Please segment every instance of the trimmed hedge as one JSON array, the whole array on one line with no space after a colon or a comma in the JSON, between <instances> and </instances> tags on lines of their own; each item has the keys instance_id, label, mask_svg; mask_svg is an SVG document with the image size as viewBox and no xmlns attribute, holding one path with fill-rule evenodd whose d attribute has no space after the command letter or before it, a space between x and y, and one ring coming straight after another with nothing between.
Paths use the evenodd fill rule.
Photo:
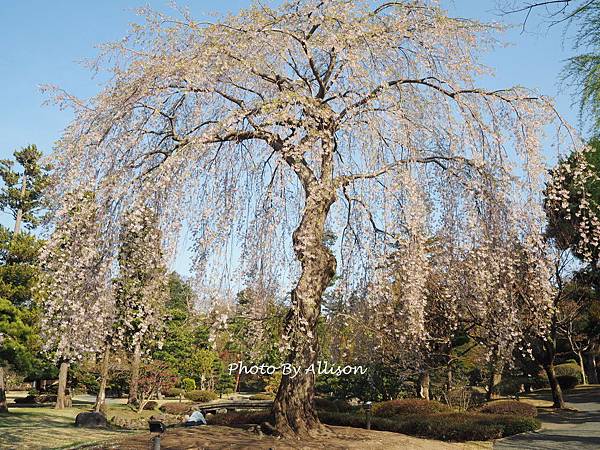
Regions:
<instances>
[{"instance_id":1,"label":"trimmed hedge","mask_svg":"<svg viewBox=\"0 0 600 450\"><path fill-rule=\"evenodd\" d=\"M402 415L407 415L411 414L424 415L448 412L453 411L450 407L437 401L421 399L398 399L374 404L372 410L374 416L381 417L390 417Z\"/></svg>"},{"instance_id":2,"label":"trimmed hedge","mask_svg":"<svg viewBox=\"0 0 600 450\"><path fill-rule=\"evenodd\" d=\"M391 418L375 417L371 418L371 428L375 430L397 432L418 437L461 442L475 440L491 440L537 429L542 425L536 418L526 417L472 413L441 413L423 415L399 416ZM322 422L331 425L357 427L362 428L366 427L366 417L352 414L328 412L320 412L319 417Z\"/></svg>"},{"instance_id":3,"label":"trimmed hedge","mask_svg":"<svg viewBox=\"0 0 600 450\"><path fill-rule=\"evenodd\" d=\"M162 393L164 396L168 398L179 398L182 393L183 395L184 391L184 390L180 388L171 388Z\"/></svg>"},{"instance_id":4,"label":"trimmed hedge","mask_svg":"<svg viewBox=\"0 0 600 450\"><path fill-rule=\"evenodd\" d=\"M264 422L269 421L270 417L270 412L262 412L229 412L226 414L209 415L206 420L209 425L231 426L234 427L250 424L261 424Z\"/></svg>"},{"instance_id":5,"label":"trimmed hedge","mask_svg":"<svg viewBox=\"0 0 600 450\"><path fill-rule=\"evenodd\" d=\"M34 404L49 403L56 402L58 396L54 394L41 394L31 395L31 394L24 397L18 397L14 399L14 403L21 404Z\"/></svg>"},{"instance_id":6,"label":"trimmed hedge","mask_svg":"<svg viewBox=\"0 0 600 450\"><path fill-rule=\"evenodd\" d=\"M569 390L575 388L579 383L579 378L571 375L560 375L562 376L557 376L557 380L562 390Z\"/></svg>"},{"instance_id":7,"label":"trimmed hedge","mask_svg":"<svg viewBox=\"0 0 600 450\"><path fill-rule=\"evenodd\" d=\"M218 394L212 391L202 390L192 390L184 393L185 398L192 401L197 402L209 402L218 398Z\"/></svg>"},{"instance_id":8,"label":"trimmed hedge","mask_svg":"<svg viewBox=\"0 0 600 450\"><path fill-rule=\"evenodd\" d=\"M537 430L541 425L537 418L503 414L446 412L421 415L405 415L388 418L376 417L371 417L371 428L375 430L396 432L423 438L460 442L476 440L491 440L524 432ZM270 419L270 413L266 412L229 412L225 414L211 415L207 417L207 422L212 425L230 426L234 427L252 424L261 424ZM342 413L322 410L318 414L321 422L330 425L360 428L366 428L366 419L365 414Z\"/></svg>"},{"instance_id":9,"label":"trimmed hedge","mask_svg":"<svg viewBox=\"0 0 600 450\"><path fill-rule=\"evenodd\" d=\"M155 401L149 401L144 405L143 409L146 410L154 410L158 407L158 403Z\"/></svg>"},{"instance_id":10,"label":"trimmed hedge","mask_svg":"<svg viewBox=\"0 0 600 450\"><path fill-rule=\"evenodd\" d=\"M351 411L357 407L351 405L347 402L339 399L337 400L325 398L315 398L315 404L317 409L319 410L335 412L347 412Z\"/></svg>"},{"instance_id":11,"label":"trimmed hedge","mask_svg":"<svg viewBox=\"0 0 600 450\"><path fill-rule=\"evenodd\" d=\"M365 414L340 413L331 411L318 411L319 420L323 423L336 426L345 426L359 428L366 428L366 418ZM371 420L372 429L392 431L395 421L377 417L372 417ZM375 424L379 424L384 427L387 423L388 428L376 428Z\"/></svg>"},{"instance_id":12,"label":"trimmed hedge","mask_svg":"<svg viewBox=\"0 0 600 450\"><path fill-rule=\"evenodd\" d=\"M276 397L275 396L274 394L266 393L257 393L259 394L255 394L249 397L250 400L272 400Z\"/></svg>"},{"instance_id":13,"label":"trimmed hedge","mask_svg":"<svg viewBox=\"0 0 600 450\"><path fill-rule=\"evenodd\" d=\"M581 370L578 364L574 363L567 363L563 364L555 365L555 374L557 377L567 376L571 376L577 378L578 382L582 382L582 377Z\"/></svg>"},{"instance_id":14,"label":"trimmed hedge","mask_svg":"<svg viewBox=\"0 0 600 450\"><path fill-rule=\"evenodd\" d=\"M527 377L507 377L503 379L494 387L494 391L503 396L513 396L513 397L519 393L522 385L524 385L527 381Z\"/></svg>"},{"instance_id":15,"label":"trimmed hedge","mask_svg":"<svg viewBox=\"0 0 600 450\"><path fill-rule=\"evenodd\" d=\"M526 417L537 417L537 409L532 405L523 402L512 400L499 400L501 401L496 401L485 404L478 409L478 412L486 414L508 415L512 415Z\"/></svg>"},{"instance_id":16,"label":"trimmed hedge","mask_svg":"<svg viewBox=\"0 0 600 450\"><path fill-rule=\"evenodd\" d=\"M164 413L173 415L182 416L187 414L191 414L196 409L194 404L188 403L165 403L160 406L159 410Z\"/></svg>"}]
</instances>

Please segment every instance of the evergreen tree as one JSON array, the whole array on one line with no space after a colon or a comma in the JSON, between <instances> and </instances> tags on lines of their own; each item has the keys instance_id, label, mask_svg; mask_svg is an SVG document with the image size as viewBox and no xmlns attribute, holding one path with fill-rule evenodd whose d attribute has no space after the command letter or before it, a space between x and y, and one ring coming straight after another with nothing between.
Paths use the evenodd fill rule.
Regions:
<instances>
[{"instance_id":1,"label":"evergreen tree","mask_svg":"<svg viewBox=\"0 0 600 450\"><path fill-rule=\"evenodd\" d=\"M15 219L13 232L4 226L0 226L0 412L7 412L5 392L7 388L4 376L4 368L10 367L22 374L31 374L33 369L44 370L45 361L38 357L37 352L41 345L37 328L38 312L32 300L32 289L38 269L37 260L42 241L34 236L26 233L21 233L21 224L31 231L37 226L42 208L41 197L49 182L49 166L42 166L40 162L42 154L32 145L14 153L15 160L0 160L0 176L4 182L0 192L0 208ZM21 172L14 170L16 165L22 166Z\"/></svg>"},{"instance_id":2,"label":"evergreen tree","mask_svg":"<svg viewBox=\"0 0 600 450\"><path fill-rule=\"evenodd\" d=\"M8 299L14 306L32 308L31 290L38 270L37 265L38 254L43 242L31 234L21 233L16 235L6 227L0 225L0 297Z\"/></svg>"},{"instance_id":3,"label":"evergreen tree","mask_svg":"<svg viewBox=\"0 0 600 450\"><path fill-rule=\"evenodd\" d=\"M41 164L42 154L34 144L14 152L15 161L23 168L20 172L14 170L15 163L10 160L0 160L0 176L5 184L0 193L0 207L4 210L9 210L15 220L14 230L15 234L20 233L22 225L29 229L33 229L39 224L41 212L43 208L42 197L44 189L48 186L50 179L49 174L50 166Z\"/></svg>"},{"instance_id":4,"label":"evergreen tree","mask_svg":"<svg viewBox=\"0 0 600 450\"><path fill-rule=\"evenodd\" d=\"M32 347L35 336L33 328L28 324L21 309L16 307L9 301L0 297L0 413L6 413L8 410L6 399L6 392L7 388L5 384L4 371L4 366L9 366L22 372L26 372L31 369L33 357L30 348Z\"/></svg>"},{"instance_id":5,"label":"evergreen tree","mask_svg":"<svg viewBox=\"0 0 600 450\"><path fill-rule=\"evenodd\" d=\"M169 275L169 298L166 304L166 324L162 348L154 350L153 357L165 362L182 377L195 378L198 374L198 369L191 363L197 350L209 350L209 327L193 310L196 296L191 287L179 274L174 272Z\"/></svg>"}]
</instances>

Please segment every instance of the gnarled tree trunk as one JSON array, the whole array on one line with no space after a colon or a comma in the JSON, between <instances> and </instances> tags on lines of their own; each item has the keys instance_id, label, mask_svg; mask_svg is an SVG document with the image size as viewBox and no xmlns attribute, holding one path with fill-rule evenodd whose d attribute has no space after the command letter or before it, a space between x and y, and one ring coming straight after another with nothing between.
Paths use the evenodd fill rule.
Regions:
<instances>
[{"instance_id":1,"label":"gnarled tree trunk","mask_svg":"<svg viewBox=\"0 0 600 450\"><path fill-rule=\"evenodd\" d=\"M105 403L106 397L106 388L108 379L109 371L110 347L107 345L104 352L102 361L101 370L101 380L94 408L94 411L99 412L103 407Z\"/></svg>"},{"instance_id":2,"label":"gnarled tree trunk","mask_svg":"<svg viewBox=\"0 0 600 450\"><path fill-rule=\"evenodd\" d=\"M5 383L4 370L2 366L0 366L0 413L9 413L8 408L6 396L7 387Z\"/></svg>"},{"instance_id":3,"label":"gnarled tree trunk","mask_svg":"<svg viewBox=\"0 0 600 450\"><path fill-rule=\"evenodd\" d=\"M59 371L59 382L58 386L57 399L55 409L64 409L67 405L66 396L67 374L68 376L69 363L65 361L61 361Z\"/></svg>"},{"instance_id":4,"label":"gnarled tree trunk","mask_svg":"<svg viewBox=\"0 0 600 450\"><path fill-rule=\"evenodd\" d=\"M335 275L336 259L323 242L326 216L335 199L335 193L333 189L316 181L305 186L306 196L305 206L301 223L293 234L294 250L301 264L302 270L299 280L291 295L291 307L285 321L285 334L289 339L289 351L286 362L299 371L296 376L283 375L273 407L276 430L283 434L309 434L311 430L320 428L314 403L314 393L315 373L307 370L315 363L318 352L316 328L320 312L322 295Z\"/></svg>"},{"instance_id":5,"label":"gnarled tree trunk","mask_svg":"<svg viewBox=\"0 0 600 450\"><path fill-rule=\"evenodd\" d=\"M128 399L127 404L131 405L138 404L138 394L139 376L141 360L141 345L138 341L134 347L134 351L131 369L131 375L129 389Z\"/></svg>"}]
</instances>

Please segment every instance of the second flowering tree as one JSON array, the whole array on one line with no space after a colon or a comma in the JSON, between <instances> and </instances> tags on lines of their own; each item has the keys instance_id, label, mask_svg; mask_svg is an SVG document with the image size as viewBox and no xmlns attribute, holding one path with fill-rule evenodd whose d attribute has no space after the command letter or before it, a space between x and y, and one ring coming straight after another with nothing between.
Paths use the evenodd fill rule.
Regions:
<instances>
[{"instance_id":1,"label":"second flowering tree","mask_svg":"<svg viewBox=\"0 0 600 450\"><path fill-rule=\"evenodd\" d=\"M115 288L117 318L114 338L133 351L132 369L128 404L137 403L140 365L143 351L159 341L164 326L165 314L165 306L169 293L167 272L162 250L161 234L158 226L156 214L149 207L141 206L128 211L120 236L120 245L118 253L119 275L114 284Z\"/></svg>"}]
</instances>

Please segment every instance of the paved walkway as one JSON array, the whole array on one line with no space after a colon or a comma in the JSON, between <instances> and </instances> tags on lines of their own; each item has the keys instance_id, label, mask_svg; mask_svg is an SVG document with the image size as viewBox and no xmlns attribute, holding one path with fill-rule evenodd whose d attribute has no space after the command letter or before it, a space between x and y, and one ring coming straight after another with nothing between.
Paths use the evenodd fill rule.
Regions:
<instances>
[{"instance_id":1,"label":"paved walkway","mask_svg":"<svg viewBox=\"0 0 600 450\"><path fill-rule=\"evenodd\" d=\"M550 409L540 408L539 418L542 422L542 429L536 432L522 434L497 441L493 448L500 450L510 449L575 450L600 449L600 385L583 386L565 395L567 407L577 410L556 412ZM529 397L538 400L551 400L549 392L531 394Z\"/></svg>"}]
</instances>

